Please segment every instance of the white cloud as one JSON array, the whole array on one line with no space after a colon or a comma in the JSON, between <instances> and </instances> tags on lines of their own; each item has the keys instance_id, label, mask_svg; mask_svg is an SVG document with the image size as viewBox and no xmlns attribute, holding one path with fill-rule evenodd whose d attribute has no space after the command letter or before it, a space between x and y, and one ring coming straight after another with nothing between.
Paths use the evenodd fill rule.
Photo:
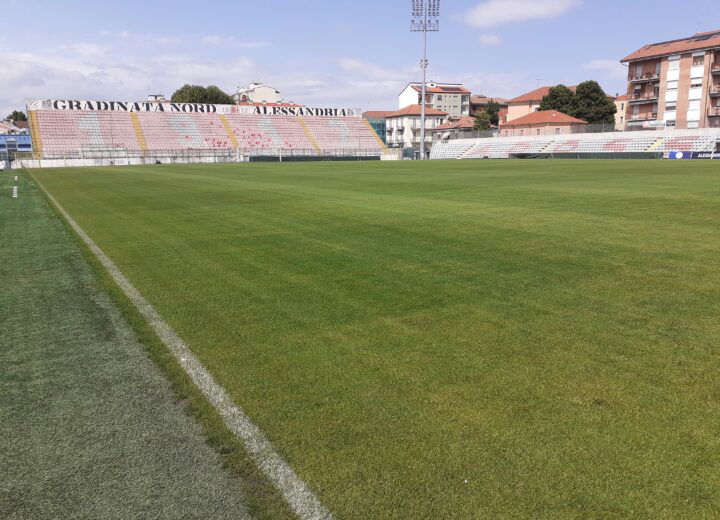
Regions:
<instances>
[{"instance_id":1,"label":"white cloud","mask_svg":"<svg viewBox=\"0 0 720 520\"><path fill-rule=\"evenodd\" d=\"M4 49L0 49L7 62L0 77L0 113L23 107L26 98L115 99L144 99L147 94L159 92L169 95L184 83L215 84L228 91L233 91L240 78L256 76L256 64L247 58L211 59L180 53L163 54L145 53L127 53L123 47L113 48L89 47L84 44L70 44L59 48L19 53Z\"/></svg>"},{"instance_id":2,"label":"white cloud","mask_svg":"<svg viewBox=\"0 0 720 520\"><path fill-rule=\"evenodd\" d=\"M130 31L124 30L116 34L109 34L105 31L100 33L103 34L119 38L127 42L131 42L141 44L170 45L175 45L181 43L181 38L177 37L170 37L162 35L149 34L145 33L134 33Z\"/></svg>"},{"instance_id":3,"label":"white cloud","mask_svg":"<svg viewBox=\"0 0 720 520\"><path fill-rule=\"evenodd\" d=\"M483 34L485 35L481 35L479 39L481 44L488 45L499 45L502 41L500 37L496 35L488 34Z\"/></svg>"},{"instance_id":4,"label":"white cloud","mask_svg":"<svg viewBox=\"0 0 720 520\"><path fill-rule=\"evenodd\" d=\"M596 59L584 65L582 69L602 72L606 77L614 79L624 79L627 75L627 68L617 60L609 59Z\"/></svg>"},{"instance_id":5,"label":"white cloud","mask_svg":"<svg viewBox=\"0 0 720 520\"><path fill-rule=\"evenodd\" d=\"M413 70L408 68L402 69L392 69L386 68L367 62L362 61L354 58L344 58L339 60L338 64L343 70L360 75L364 78L379 80L402 81L403 78L413 73Z\"/></svg>"},{"instance_id":6,"label":"white cloud","mask_svg":"<svg viewBox=\"0 0 720 520\"><path fill-rule=\"evenodd\" d=\"M470 9L462 19L471 26L485 28L512 22L519 22L536 19L548 19L557 17L581 4L580 0L488 0Z\"/></svg>"},{"instance_id":7,"label":"white cloud","mask_svg":"<svg viewBox=\"0 0 720 520\"><path fill-rule=\"evenodd\" d=\"M206 36L201 39L202 42L209 45L220 46L230 46L240 48L261 48L269 46L269 43L260 41L261 42L247 42L239 41L234 37L224 37L216 35L209 35L211 36Z\"/></svg>"}]
</instances>

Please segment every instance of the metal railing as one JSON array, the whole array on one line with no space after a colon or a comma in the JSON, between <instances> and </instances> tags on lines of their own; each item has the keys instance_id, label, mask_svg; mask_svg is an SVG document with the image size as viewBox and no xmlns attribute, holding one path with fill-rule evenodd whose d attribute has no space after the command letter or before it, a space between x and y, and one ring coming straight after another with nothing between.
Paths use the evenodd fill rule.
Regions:
<instances>
[{"instance_id":1,"label":"metal railing","mask_svg":"<svg viewBox=\"0 0 720 520\"><path fill-rule=\"evenodd\" d=\"M709 107L708 110L708 116L713 117L720 116L720 106L716 107Z\"/></svg>"},{"instance_id":2,"label":"metal railing","mask_svg":"<svg viewBox=\"0 0 720 520\"><path fill-rule=\"evenodd\" d=\"M652 93L635 94L629 95L628 101L632 102L635 101L646 101L658 99L659 95L659 92L650 92Z\"/></svg>"},{"instance_id":3,"label":"metal railing","mask_svg":"<svg viewBox=\"0 0 720 520\"><path fill-rule=\"evenodd\" d=\"M648 73L632 75L628 76L628 81L632 82L639 81L651 81L660 79L660 72L650 72Z\"/></svg>"},{"instance_id":4,"label":"metal railing","mask_svg":"<svg viewBox=\"0 0 720 520\"><path fill-rule=\"evenodd\" d=\"M632 114L627 117L627 121L645 121L656 120L658 115L657 113L642 113L638 114Z\"/></svg>"},{"instance_id":5,"label":"metal railing","mask_svg":"<svg viewBox=\"0 0 720 520\"><path fill-rule=\"evenodd\" d=\"M299 157L306 158L357 157L376 157L382 154L382 149L353 148L323 149L319 151L312 149L267 149L249 148L227 149L172 149L130 150L123 148L85 148L70 152L60 152L44 151L40 153L31 152L18 154L18 158L29 159L95 159L102 160L125 159L141 159L145 162L155 160L171 160L193 162L233 162L255 157L273 157L290 159Z\"/></svg>"},{"instance_id":6,"label":"metal railing","mask_svg":"<svg viewBox=\"0 0 720 520\"><path fill-rule=\"evenodd\" d=\"M476 137L484 138L501 137L518 137L543 136L592 133L603 133L620 132L623 130L616 128L616 123L608 124L586 124L570 125L562 128L556 134L555 127L528 129L502 129L498 132L489 131ZM540 133L536 132L540 129Z\"/></svg>"}]
</instances>

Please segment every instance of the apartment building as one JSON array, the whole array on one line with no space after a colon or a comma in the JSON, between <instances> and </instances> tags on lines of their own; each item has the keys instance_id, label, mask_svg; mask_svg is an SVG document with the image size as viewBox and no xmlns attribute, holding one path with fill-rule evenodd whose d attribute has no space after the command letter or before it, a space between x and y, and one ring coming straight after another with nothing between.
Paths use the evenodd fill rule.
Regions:
<instances>
[{"instance_id":1,"label":"apartment building","mask_svg":"<svg viewBox=\"0 0 720 520\"><path fill-rule=\"evenodd\" d=\"M621 60L629 69L625 130L634 130L646 128L673 127L681 129L694 128L720 128L720 30L695 34L691 37L646 45Z\"/></svg>"},{"instance_id":2,"label":"apartment building","mask_svg":"<svg viewBox=\"0 0 720 520\"><path fill-rule=\"evenodd\" d=\"M421 121L421 106L417 104L407 106L400 110L386 115L386 142L388 146L393 147L413 148L417 151L420 147ZM448 114L444 112L428 106L426 106L426 133L425 138L427 150L431 148L432 142L431 130L441 125L446 121Z\"/></svg>"},{"instance_id":3,"label":"apartment building","mask_svg":"<svg viewBox=\"0 0 720 520\"><path fill-rule=\"evenodd\" d=\"M620 95L613 99L616 108L615 121L615 130L619 131L623 131L625 128L625 122L627 102L627 95Z\"/></svg>"},{"instance_id":4,"label":"apartment building","mask_svg":"<svg viewBox=\"0 0 720 520\"><path fill-rule=\"evenodd\" d=\"M471 92L460 84L430 82L426 84L426 106L429 106L436 110L444 112L453 117L466 116L470 115L470 102ZM409 105L422 104L421 97L422 83L409 83L400 94L398 106L399 110Z\"/></svg>"}]
</instances>

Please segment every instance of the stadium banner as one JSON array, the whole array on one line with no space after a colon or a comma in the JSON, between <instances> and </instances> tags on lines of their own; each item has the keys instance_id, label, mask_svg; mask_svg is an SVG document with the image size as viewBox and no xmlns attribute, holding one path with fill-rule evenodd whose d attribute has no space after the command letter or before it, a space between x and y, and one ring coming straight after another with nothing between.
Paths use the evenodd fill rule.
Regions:
<instances>
[{"instance_id":1,"label":"stadium banner","mask_svg":"<svg viewBox=\"0 0 720 520\"><path fill-rule=\"evenodd\" d=\"M678 151L676 152L666 152L662 155L665 159L676 160L720 160L720 153L716 152L686 152Z\"/></svg>"},{"instance_id":2,"label":"stadium banner","mask_svg":"<svg viewBox=\"0 0 720 520\"><path fill-rule=\"evenodd\" d=\"M219 105L195 103L181 103L142 101L137 102L119 101L100 101L56 99L47 99L43 100L27 100L27 111L48 110L81 111L153 112L180 113L240 114L245 115L280 115L303 116L338 117L361 117L360 109L344 108L321 108L297 106L249 105Z\"/></svg>"}]
</instances>

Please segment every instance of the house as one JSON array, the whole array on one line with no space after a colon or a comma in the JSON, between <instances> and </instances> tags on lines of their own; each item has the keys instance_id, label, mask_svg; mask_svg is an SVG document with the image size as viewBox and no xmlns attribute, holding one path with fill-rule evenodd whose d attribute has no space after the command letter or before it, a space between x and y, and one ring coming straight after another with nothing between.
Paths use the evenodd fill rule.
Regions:
<instances>
[{"instance_id":1,"label":"house","mask_svg":"<svg viewBox=\"0 0 720 520\"><path fill-rule=\"evenodd\" d=\"M555 110L549 110L545 111L536 111L509 121L500 125L500 136L520 136L543 135L550 135L574 133L574 131L587 125L586 121L569 116Z\"/></svg>"}]
</instances>

